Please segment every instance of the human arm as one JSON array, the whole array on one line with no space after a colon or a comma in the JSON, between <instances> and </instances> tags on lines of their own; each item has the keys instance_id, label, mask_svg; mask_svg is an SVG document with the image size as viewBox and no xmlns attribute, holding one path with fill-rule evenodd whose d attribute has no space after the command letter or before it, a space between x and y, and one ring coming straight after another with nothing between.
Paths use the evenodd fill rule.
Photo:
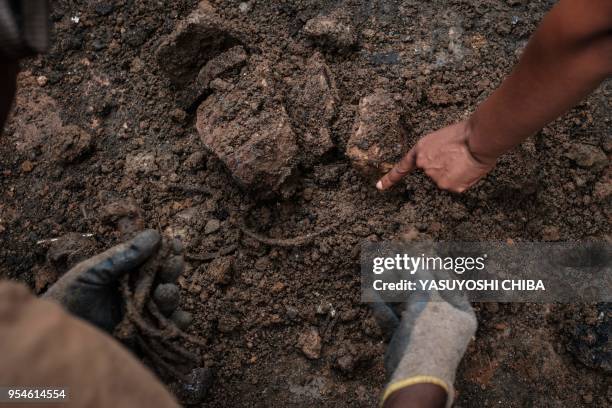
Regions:
<instances>
[{"instance_id":1,"label":"human arm","mask_svg":"<svg viewBox=\"0 0 612 408\"><path fill-rule=\"evenodd\" d=\"M391 171L382 178L376 186L381 190L387 189L416 168L421 168L435 181L440 188L455 192L462 192L473 185L493 169L498 157L514 147L580 101L612 73L612 3L608 0L561 0L545 17L529 42L518 64L497 90L478 107L468 120L447 127L427 135L420 140Z\"/></svg>"}]
</instances>

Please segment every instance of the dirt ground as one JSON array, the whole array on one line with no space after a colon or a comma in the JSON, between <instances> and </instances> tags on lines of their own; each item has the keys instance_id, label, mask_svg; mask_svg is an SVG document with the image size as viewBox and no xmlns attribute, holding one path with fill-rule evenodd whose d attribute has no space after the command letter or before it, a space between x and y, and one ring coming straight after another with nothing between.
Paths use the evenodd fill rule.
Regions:
<instances>
[{"instance_id":1,"label":"dirt ground","mask_svg":"<svg viewBox=\"0 0 612 408\"><path fill-rule=\"evenodd\" d=\"M427 132L466 117L504 78L552 1L490 0L418 2L413 0L263 1L211 1L217 17L208 23L211 33L190 33L210 40L194 52L188 46L158 51L179 23L197 7L196 0L53 1L52 48L48 54L22 63L16 107L0 144L0 260L0 276L21 280L40 293L74 262L121 240L112 209L125 202L141 213L147 226L184 239L188 267L180 281L183 308L196 316L190 331L208 339L208 348L199 350L203 364L214 370L214 383L198 407L375 406L385 382L383 364L384 336L359 297L359 246L363 240L420 239L451 240L547 240L610 239L612 83L604 83L584 102L502 159L498 167L479 186L460 196L439 191L422 173L412 175L387 195L376 192L371 175L362 175L346 153L363 98L379 90L391 95L408 146ZM554 407L611 405L610 305L475 304L480 326L457 375L458 407ZM211 259L228 256L233 266L221 276L209 272ZM77 245L48 240L70 233L85 234ZM308 240L267 243L257 237L292 238L319 232ZM269 138L278 138L278 149L266 149ZM258 148L240 150L245 142Z\"/></svg>"}]
</instances>

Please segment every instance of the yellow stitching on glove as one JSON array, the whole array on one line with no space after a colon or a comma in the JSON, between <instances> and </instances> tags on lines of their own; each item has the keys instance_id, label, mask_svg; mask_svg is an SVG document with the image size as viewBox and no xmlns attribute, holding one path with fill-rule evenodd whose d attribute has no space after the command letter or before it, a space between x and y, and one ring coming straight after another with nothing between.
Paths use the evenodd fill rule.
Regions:
<instances>
[{"instance_id":1,"label":"yellow stitching on glove","mask_svg":"<svg viewBox=\"0 0 612 408\"><path fill-rule=\"evenodd\" d=\"M449 387L446 382L437 377L425 375L418 375L399 381L393 383L387 386L383 395L380 406L382 407L387 398L394 392L400 389L417 384L428 383L437 385L443 388L447 394L447 396L450 394Z\"/></svg>"}]
</instances>

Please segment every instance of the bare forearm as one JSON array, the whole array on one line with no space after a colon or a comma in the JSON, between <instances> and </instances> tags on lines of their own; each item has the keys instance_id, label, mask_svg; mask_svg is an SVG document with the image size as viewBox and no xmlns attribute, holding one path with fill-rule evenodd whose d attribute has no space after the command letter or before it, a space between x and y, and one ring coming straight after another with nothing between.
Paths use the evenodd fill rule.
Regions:
<instances>
[{"instance_id":1,"label":"bare forearm","mask_svg":"<svg viewBox=\"0 0 612 408\"><path fill-rule=\"evenodd\" d=\"M469 120L470 135L468 140L469 146L475 157L487 160L494 159L518 144L572 107L587 95L612 73L612 2L608 0L561 0L545 18L528 44L519 63L511 74L502 84L476 111Z\"/></svg>"}]
</instances>

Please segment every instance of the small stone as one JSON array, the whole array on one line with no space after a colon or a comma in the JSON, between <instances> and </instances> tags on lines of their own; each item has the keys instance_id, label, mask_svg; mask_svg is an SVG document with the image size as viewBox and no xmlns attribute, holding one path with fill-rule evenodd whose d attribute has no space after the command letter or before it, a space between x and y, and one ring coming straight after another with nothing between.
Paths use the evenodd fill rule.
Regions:
<instances>
[{"instance_id":1,"label":"small stone","mask_svg":"<svg viewBox=\"0 0 612 408\"><path fill-rule=\"evenodd\" d=\"M224 257L220 257L213 260L208 266L207 270L207 274L212 278L215 283L220 284L227 284L231 282L232 268L233 260L233 256L228 256Z\"/></svg>"},{"instance_id":2,"label":"small stone","mask_svg":"<svg viewBox=\"0 0 612 408\"><path fill-rule=\"evenodd\" d=\"M286 314L288 319L293 320L298 319L296 318L300 315L299 314L298 310L294 307L290 306L286 306Z\"/></svg>"},{"instance_id":3,"label":"small stone","mask_svg":"<svg viewBox=\"0 0 612 408\"><path fill-rule=\"evenodd\" d=\"M564 155L574 161L579 166L585 168L591 168L596 172L602 169L607 165L608 161L606 154L598 147L586 144L573 144L571 149Z\"/></svg>"},{"instance_id":4,"label":"small stone","mask_svg":"<svg viewBox=\"0 0 612 408\"><path fill-rule=\"evenodd\" d=\"M318 44L324 47L339 50L348 49L356 45L357 39L354 28L350 25L339 21L335 16L318 16L306 22L303 29L304 34Z\"/></svg>"},{"instance_id":5,"label":"small stone","mask_svg":"<svg viewBox=\"0 0 612 408\"><path fill-rule=\"evenodd\" d=\"M554 226L544 226L542 230L542 239L546 241L558 241L561 239L560 234L558 227Z\"/></svg>"},{"instance_id":6,"label":"small stone","mask_svg":"<svg viewBox=\"0 0 612 408\"><path fill-rule=\"evenodd\" d=\"M233 332L236 328L238 326L239 322L237 319L232 316L223 316L219 319L218 324L218 330L222 333L229 333Z\"/></svg>"},{"instance_id":7,"label":"small stone","mask_svg":"<svg viewBox=\"0 0 612 408\"><path fill-rule=\"evenodd\" d=\"M191 325L193 321L193 317L192 313L182 310L175 310L172 314L170 318L176 325L180 330L185 330Z\"/></svg>"},{"instance_id":8,"label":"small stone","mask_svg":"<svg viewBox=\"0 0 612 408\"><path fill-rule=\"evenodd\" d=\"M41 75L36 78L36 80L39 85L39 86L44 87L48 82L48 80L46 76Z\"/></svg>"},{"instance_id":9,"label":"small stone","mask_svg":"<svg viewBox=\"0 0 612 408\"><path fill-rule=\"evenodd\" d=\"M26 160L21 164L21 168L22 172L27 173L31 172L33 170L34 166L32 162L28 160Z\"/></svg>"},{"instance_id":10,"label":"small stone","mask_svg":"<svg viewBox=\"0 0 612 408\"><path fill-rule=\"evenodd\" d=\"M315 328L311 328L300 335L298 339L298 346L307 358L312 359L316 359L320 358L322 346L321 342L321 338L317 329Z\"/></svg>"},{"instance_id":11,"label":"small stone","mask_svg":"<svg viewBox=\"0 0 612 408\"><path fill-rule=\"evenodd\" d=\"M159 169L156 162L156 158L154 153L150 152L141 152L139 153L127 155L124 166L124 172L128 175L133 176L140 175L147 176L152 174L158 171Z\"/></svg>"},{"instance_id":12,"label":"small stone","mask_svg":"<svg viewBox=\"0 0 612 408\"><path fill-rule=\"evenodd\" d=\"M591 393L587 393L582 396L583 400L586 404L591 404L593 401L593 394Z\"/></svg>"},{"instance_id":13,"label":"small stone","mask_svg":"<svg viewBox=\"0 0 612 408\"><path fill-rule=\"evenodd\" d=\"M351 355L349 354L345 354L347 355L342 356L336 360L336 362L335 366L341 371L347 374L351 372L355 369L356 363L357 362L355 358Z\"/></svg>"},{"instance_id":14,"label":"small stone","mask_svg":"<svg viewBox=\"0 0 612 408\"><path fill-rule=\"evenodd\" d=\"M196 283L192 283L188 288L189 292L195 295L199 294L202 290L202 286L200 284Z\"/></svg>"},{"instance_id":15,"label":"small stone","mask_svg":"<svg viewBox=\"0 0 612 408\"><path fill-rule=\"evenodd\" d=\"M179 123L184 121L187 116L186 112L179 108L175 108L177 109L172 110L170 114L170 115L174 121Z\"/></svg>"},{"instance_id":16,"label":"small stone","mask_svg":"<svg viewBox=\"0 0 612 408\"><path fill-rule=\"evenodd\" d=\"M93 149L93 141L90 134L77 126L71 125L62 128L62 129L53 140L51 144L51 156L61 163L64 164L70 164L78 162L85 158Z\"/></svg>"},{"instance_id":17,"label":"small stone","mask_svg":"<svg viewBox=\"0 0 612 408\"><path fill-rule=\"evenodd\" d=\"M250 2L242 2L239 4L239 8L240 12L244 13L248 13L252 8L252 6Z\"/></svg>"},{"instance_id":18,"label":"small stone","mask_svg":"<svg viewBox=\"0 0 612 408\"><path fill-rule=\"evenodd\" d=\"M286 285L282 282L277 282L272 286L271 290L271 293L276 294L277 294L283 291Z\"/></svg>"},{"instance_id":19,"label":"small stone","mask_svg":"<svg viewBox=\"0 0 612 408\"><path fill-rule=\"evenodd\" d=\"M206 223L204 231L206 235L211 234L219 230L220 228L220 221L216 219L211 219Z\"/></svg>"},{"instance_id":20,"label":"small stone","mask_svg":"<svg viewBox=\"0 0 612 408\"><path fill-rule=\"evenodd\" d=\"M182 256L172 256L165 261L161 269L158 274L159 279L164 283L174 283L183 272L185 267L185 263Z\"/></svg>"},{"instance_id":21,"label":"small stone","mask_svg":"<svg viewBox=\"0 0 612 408\"><path fill-rule=\"evenodd\" d=\"M303 191L303 197L305 201L311 201L313 197L314 191L312 188L305 188Z\"/></svg>"},{"instance_id":22,"label":"small stone","mask_svg":"<svg viewBox=\"0 0 612 408\"><path fill-rule=\"evenodd\" d=\"M158 306L161 312L168 315L172 313L178 306L180 302L180 291L177 285L168 283L158 285L154 291L153 295L153 299Z\"/></svg>"},{"instance_id":23,"label":"small stone","mask_svg":"<svg viewBox=\"0 0 612 408\"><path fill-rule=\"evenodd\" d=\"M188 169L193 171L205 168L206 162L206 157L205 153L201 151L193 152L185 161L184 166Z\"/></svg>"}]
</instances>

